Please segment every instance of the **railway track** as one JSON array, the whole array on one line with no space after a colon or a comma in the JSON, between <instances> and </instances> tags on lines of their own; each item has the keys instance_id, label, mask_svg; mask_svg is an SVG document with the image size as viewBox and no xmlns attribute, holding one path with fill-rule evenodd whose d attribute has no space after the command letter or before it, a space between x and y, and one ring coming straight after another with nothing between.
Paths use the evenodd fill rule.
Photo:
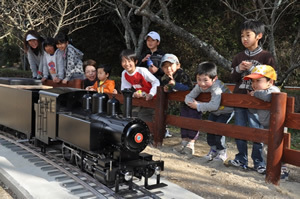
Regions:
<instances>
[{"instance_id":1,"label":"railway track","mask_svg":"<svg viewBox=\"0 0 300 199\"><path fill-rule=\"evenodd\" d=\"M151 192L143 187L133 182L132 190L128 190L128 186L125 185L121 187L118 193L115 193L114 190L109 188L102 184L91 176L86 173L82 171L77 167L66 162L63 158L60 150L57 146L49 148L45 151L40 148L35 146L28 141L30 140L19 140L15 137L10 134L0 131L0 144L8 148L29 161L30 162L34 163L35 166L39 168L50 176L54 177L56 181L60 183L60 185L68 189L73 195L77 196L82 199L107 198L113 199L114 198L127 198L125 199L134 198L152 198L156 199L160 198L159 195L163 195L161 191Z\"/></svg>"}]
</instances>

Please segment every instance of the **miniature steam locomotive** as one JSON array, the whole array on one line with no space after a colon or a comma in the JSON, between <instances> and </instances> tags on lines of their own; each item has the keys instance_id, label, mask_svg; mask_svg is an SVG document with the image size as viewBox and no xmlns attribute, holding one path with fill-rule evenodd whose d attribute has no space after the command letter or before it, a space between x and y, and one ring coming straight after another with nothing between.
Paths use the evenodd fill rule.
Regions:
<instances>
[{"instance_id":1,"label":"miniature steam locomotive","mask_svg":"<svg viewBox=\"0 0 300 199\"><path fill-rule=\"evenodd\" d=\"M149 189L164 186L160 181L160 173L164 168L164 161L154 161L151 154L141 153L150 141L150 132L146 123L139 119L131 117L132 92L129 90L123 90L124 98L124 112L122 117L120 113L120 103L114 97L110 99L105 93L99 93L66 87L62 88L42 89L19 89L4 87L0 87L0 91L5 97L1 99L0 114L2 115L10 109L9 113L9 117L5 116L6 119L2 121L0 116L1 125L7 126L23 133L29 138L34 138L35 144L41 146L43 150L54 141L62 143L62 154L65 160L75 164L84 171L92 175L98 180L109 187L114 187L117 193L120 184L128 184L130 189L133 177L141 178L145 178L144 186ZM152 185L148 185L148 178L156 174L156 184ZM18 114L22 113L22 120L18 120ZM24 124L32 120L29 126ZM16 123L23 121L21 125Z\"/></svg>"}]
</instances>

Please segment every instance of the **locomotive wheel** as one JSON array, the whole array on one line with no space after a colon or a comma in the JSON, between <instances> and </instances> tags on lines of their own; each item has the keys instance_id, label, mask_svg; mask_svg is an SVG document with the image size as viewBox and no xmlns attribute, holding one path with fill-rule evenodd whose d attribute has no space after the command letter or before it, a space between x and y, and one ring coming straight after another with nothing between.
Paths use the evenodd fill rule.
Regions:
<instances>
[{"instance_id":1,"label":"locomotive wheel","mask_svg":"<svg viewBox=\"0 0 300 199\"><path fill-rule=\"evenodd\" d=\"M74 155L73 155L71 150L65 147L62 148L62 153L64 160L72 164L74 164L75 160L74 162Z\"/></svg>"}]
</instances>

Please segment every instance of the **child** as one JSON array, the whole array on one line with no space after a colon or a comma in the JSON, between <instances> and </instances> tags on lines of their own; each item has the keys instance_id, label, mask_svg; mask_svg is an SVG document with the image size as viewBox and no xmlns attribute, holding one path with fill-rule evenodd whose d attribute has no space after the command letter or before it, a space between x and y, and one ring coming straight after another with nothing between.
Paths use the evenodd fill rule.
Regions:
<instances>
[{"instance_id":1,"label":"child","mask_svg":"<svg viewBox=\"0 0 300 199\"><path fill-rule=\"evenodd\" d=\"M253 90L248 93L250 95L260 99L264 101L270 102L271 100L271 93L276 92L280 92L280 90L278 87L274 86L274 82L276 81L277 77L275 70L271 66L267 65L257 65L253 70L250 75L245 76L243 80L249 80L251 79L252 88ZM270 112L267 110L248 109L252 113L257 113L259 122L260 122L264 129L269 129Z\"/></svg>"},{"instance_id":2,"label":"child","mask_svg":"<svg viewBox=\"0 0 300 199\"><path fill-rule=\"evenodd\" d=\"M68 81L75 79L81 79L83 80L85 78L82 65L83 65L82 60L83 54L80 50L76 49L73 45L69 44L68 37L64 33L60 32L55 36L56 45L57 47L60 51L61 56L63 57L65 69L66 69L66 76L62 82L63 84L67 84Z\"/></svg>"},{"instance_id":3,"label":"child","mask_svg":"<svg viewBox=\"0 0 300 199\"><path fill-rule=\"evenodd\" d=\"M157 88L160 84L159 80L151 73L145 68L136 66L138 60L136 55L133 50L128 49L122 51L120 55L121 64L124 69L122 73L121 80L121 90L128 89L132 87L136 90L133 95L133 97L138 98L145 98L146 101L151 100L155 96L157 92ZM137 114L137 117L145 121L152 121L153 109L146 108L142 107L138 107L133 109L133 114Z\"/></svg>"},{"instance_id":4,"label":"child","mask_svg":"<svg viewBox=\"0 0 300 199\"><path fill-rule=\"evenodd\" d=\"M103 65L99 65L97 68L97 73L98 81L95 82L93 86L89 86L85 89L87 90L96 91L99 93L101 92L108 93L112 93L117 94L116 90L115 89L115 82L114 80L110 80L108 79L110 75L111 71L111 68L108 66Z\"/></svg>"},{"instance_id":5,"label":"child","mask_svg":"<svg viewBox=\"0 0 300 199\"><path fill-rule=\"evenodd\" d=\"M175 55L171 54L165 54L161 61L161 67L165 74L164 75L161 80L161 85L163 86L165 92L171 92L191 90L193 86L192 82L188 75L182 69L178 59ZM182 140L181 145L177 150L178 152L183 153L190 154L194 155L194 143L198 136L198 132L193 130L185 129L181 129L181 136ZM202 113L190 108L184 104L181 104L180 113L181 116L189 117L201 119ZM166 138L168 135L166 133Z\"/></svg>"},{"instance_id":6,"label":"child","mask_svg":"<svg viewBox=\"0 0 300 199\"><path fill-rule=\"evenodd\" d=\"M44 52L42 44L43 40L39 33L34 30L30 30L25 34L24 41L24 50L27 55L27 56L31 71L32 71L32 78L35 79L40 79L42 74L43 66L42 67L43 59L43 52Z\"/></svg>"},{"instance_id":7,"label":"child","mask_svg":"<svg viewBox=\"0 0 300 199\"><path fill-rule=\"evenodd\" d=\"M97 74L96 65L96 61L95 61L91 59L84 61L83 64L83 70L85 74L85 79L83 83L84 85L84 89L89 86L93 86L97 80L97 77L96 72Z\"/></svg>"},{"instance_id":8,"label":"child","mask_svg":"<svg viewBox=\"0 0 300 199\"><path fill-rule=\"evenodd\" d=\"M153 31L150 31L145 37L146 42L147 46L148 49L141 55L141 59L139 63L140 66L148 68L148 69L157 79L161 80L161 78L164 74L161 68L160 67L161 59L164 54L158 47L160 43L160 36L157 32Z\"/></svg>"},{"instance_id":9,"label":"child","mask_svg":"<svg viewBox=\"0 0 300 199\"><path fill-rule=\"evenodd\" d=\"M275 71L271 66L267 65L257 65L253 70L250 75L245 76L244 79L247 80L251 79L252 84L252 88L253 90L249 92L249 95L253 96L267 102L271 102L271 94L275 92L280 92L280 89L278 87L274 86L274 84L277 78L277 75ZM270 111L267 110L249 109L249 112L253 113L257 113L259 122L262 126L265 129L269 129L270 117ZM289 172L286 166L287 165L283 165L281 169L281 178L287 178Z\"/></svg>"},{"instance_id":10,"label":"child","mask_svg":"<svg viewBox=\"0 0 300 199\"><path fill-rule=\"evenodd\" d=\"M230 90L226 87L224 83L218 80L217 73L217 67L214 63L208 62L202 62L198 67L196 74L197 84L189 94L185 98L185 103L190 107L200 112L204 112L208 111L210 112L208 120L222 123L226 123L230 120L233 109L229 107L220 106L221 98L221 93L230 93ZM209 153L204 157L207 159L212 160L215 158L218 160L226 161L227 157L225 142L225 136L211 134L207 134L207 142L210 147ZM211 100L208 102L200 102L195 100L201 92L211 93Z\"/></svg>"},{"instance_id":11,"label":"child","mask_svg":"<svg viewBox=\"0 0 300 199\"><path fill-rule=\"evenodd\" d=\"M263 37L264 31L264 26L261 22L252 20L246 20L242 25L240 30L241 32L241 41L244 46L246 50L241 52L234 57L232 64L232 68L231 77L236 85L234 89L233 93L246 94L251 88L251 80L244 80L244 76L248 75L253 69L256 65L266 64L274 67L275 63L274 59L270 53L262 49L259 45L259 40ZM250 112L245 108L234 108L235 116L235 125L244 126L250 125L248 126L255 128L260 128L260 125L257 119L257 115ZM240 167L247 169L248 161L248 156L247 141L245 140L236 139L236 141L238 152L235 156L235 160L229 160L228 163L233 166ZM263 145L264 144L253 142L252 157L254 164L254 168L260 173L265 173L265 164L262 153Z\"/></svg>"},{"instance_id":12,"label":"child","mask_svg":"<svg viewBox=\"0 0 300 199\"><path fill-rule=\"evenodd\" d=\"M54 81L53 82L57 83L61 82L64 77L64 70L63 61L62 57L58 55L58 50L56 49L55 40L52 38L46 38L44 42L44 50L45 50L43 58L43 69L42 74L43 72L43 78L40 80L43 82L47 79L51 79Z\"/></svg>"}]
</instances>

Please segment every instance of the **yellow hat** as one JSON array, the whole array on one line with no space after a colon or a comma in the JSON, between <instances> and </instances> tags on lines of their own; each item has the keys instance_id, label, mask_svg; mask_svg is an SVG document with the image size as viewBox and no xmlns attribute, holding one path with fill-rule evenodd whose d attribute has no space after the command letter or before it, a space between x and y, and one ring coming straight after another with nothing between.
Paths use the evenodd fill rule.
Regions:
<instances>
[{"instance_id":1,"label":"yellow hat","mask_svg":"<svg viewBox=\"0 0 300 199\"><path fill-rule=\"evenodd\" d=\"M277 80L277 75L273 67L269 65L257 65L251 72L251 74L244 77L244 80L254 79L258 79L262 77L266 77L275 80Z\"/></svg>"}]
</instances>

